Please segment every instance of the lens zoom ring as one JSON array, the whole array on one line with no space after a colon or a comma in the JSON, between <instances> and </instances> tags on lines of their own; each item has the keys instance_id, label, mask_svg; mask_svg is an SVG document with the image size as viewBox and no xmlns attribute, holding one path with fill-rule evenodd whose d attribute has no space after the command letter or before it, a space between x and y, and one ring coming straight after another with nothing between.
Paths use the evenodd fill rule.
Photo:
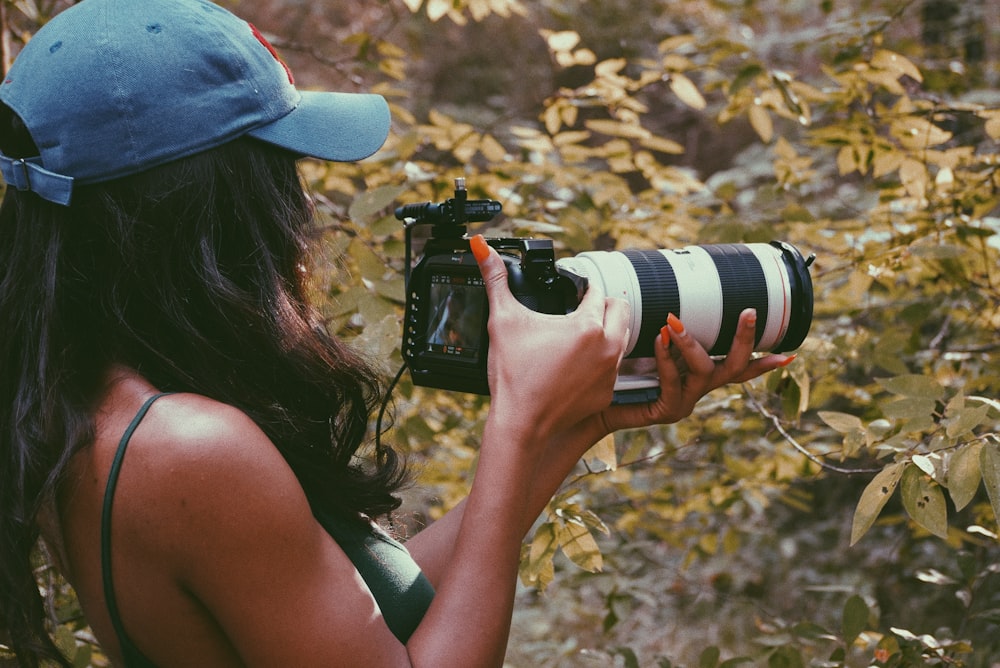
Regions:
<instances>
[{"instance_id":1,"label":"lens zoom ring","mask_svg":"<svg viewBox=\"0 0 1000 668\"><path fill-rule=\"evenodd\" d=\"M680 306L678 288L675 273L669 261L658 251L632 249L622 252L630 261L637 277L639 287L642 319L636 344L629 357L653 357L653 345L669 313L679 314Z\"/></svg>"},{"instance_id":2,"label":"lens zoom ring","mask_svg":"<svg viewBox=\"0 0 1000 668\"><path fill-rule=\"evenodd\" d=\"M740 313L747 308L755 308L757 312L757 321L754 345L760 341L767 323L768 315L768 300L767 280L758 258L746 245L734 244L703 245L704 250L711 256L716 267L720 282L723 301L723 314L718 337L715 345L708 353L715 355L723 355L728 353L737 330Z\"/></svg>"}]
</instances>

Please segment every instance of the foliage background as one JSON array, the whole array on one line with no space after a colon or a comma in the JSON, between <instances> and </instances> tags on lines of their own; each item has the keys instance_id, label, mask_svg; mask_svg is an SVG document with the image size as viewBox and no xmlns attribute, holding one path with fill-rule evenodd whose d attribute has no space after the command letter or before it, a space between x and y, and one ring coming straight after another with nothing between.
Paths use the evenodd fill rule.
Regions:
<instances>
[{"instance_id":1,"label":"foliage background","mask_svg":"<svg viewBox=\"0 0 1000 668\"><path fill-rule=\"evenodd\" d=\"M673 0L370 0L364 1L231 0L223 2L269 34L303 86L382 92L393 106L394 131L384 151L360 165L303 165L320 207L314 286L333 330L371 351L390 376L398 367L403 258L402 231L391 210L400 203L447 198L454 177L466 176L473 196L500 199L507 215L490 226L495 233L546 235L566 254L584 250L784 239L817 256L813 271L817 307L811 334L792 366L741 387L725 388L703 400L692 419L671 427L622 433L595 448L525 541L521 588L508 655L509 666L1000 666L997 510L1000 500L1000 146L1000 6L991 0ZM406 452L420 476L399 520L411 532L448 509L467 488L486 400L414 388L405 376L393 395L396 418L385 437ZM51 571L41 550L38 570L60 640L79 665L104 663L67 586ZM3 0L3 63L65 0Z\"/></svg>"}]
</instances>

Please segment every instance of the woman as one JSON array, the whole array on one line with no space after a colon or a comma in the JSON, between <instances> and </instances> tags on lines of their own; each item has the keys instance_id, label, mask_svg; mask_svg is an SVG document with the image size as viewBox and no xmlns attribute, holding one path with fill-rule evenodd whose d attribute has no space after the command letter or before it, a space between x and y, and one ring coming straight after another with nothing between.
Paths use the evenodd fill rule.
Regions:
<instances>
[{"instance_id":1,"label":"woman","mask_svg":"<svg viewBox=\"0 0 1000 668\"><path fill-rule=\"evenodd\" d=\"M107 654L118 665L481 666L502 664L511 616L520 544L532 522L584 451L610 431L679 420L712 388L752 378L791 360L779 354L751 360L755 314L746 311L729 357L717 363L671 318L656 350L662 397L647 406L608 406L627 335L628 306L591 289L573 315L546 316L524 309L508 291L504 264L479 236L471 244L488 287L491 403L474 482L467 500L401 547L370 523L394 509L405 473L391 451L367 461L362 450L371 409L381 393L377 376L357 353L326 334L303 294L303 264L312 211L295 169L297 157L356 161L376 151L388 135L388 108L378 96L298 92L287 69L254 27L204 0L84 0L48 23L22 51L0 89L0 168L9 187L0 212L0 619L23 666L60 656L49 638L29 556L40 535L76 591L86 616Z\"/></svg>"}]
</instances>

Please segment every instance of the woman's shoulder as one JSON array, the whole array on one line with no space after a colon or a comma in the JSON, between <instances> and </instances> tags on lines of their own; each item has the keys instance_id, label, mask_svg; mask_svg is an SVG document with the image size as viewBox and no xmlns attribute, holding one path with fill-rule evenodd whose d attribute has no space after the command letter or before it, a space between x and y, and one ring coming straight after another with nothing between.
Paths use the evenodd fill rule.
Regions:
<instances>
[{"instance_id":1,"label":"woman's shoulder","mask_svg":"<svg viewBox=\"0 0 1000 668\"><path fill-rule=\"evenodd\" d=\"M104 395L100 398L95 416L98 438L115 440L116 435L123 434L132 422L145 424L157 423L157 433L165 437L184 439L224 434L230 428L249 428L253 422L244 412L226 403L194 393L163 393L143 377L132 371L123 371L116 374L109 382Z\"/></svg>"},{"instance_id":2,"label":"woman's shoulder","mask_svg":"<svg viewBox=\"0 0 1000 668\"><path fill-rule=\"evenodd\" d=\"M155 536L176 548L187 542L182 538L200 527L208 531L239 530L250 511L261 522L273 517L275 524L307 519L310 512L300 485L288 464L261 428L243 410L205 396L190 393L158 394L154 388L130 382L128 387L109 393L97 422L100 468L110 470L110 456L120 457L120 472L115 498L128 500L117 520L147 536ZM140 531L151 524L160 528L157 532Z\"/></svg>"},{"instance_id":3,"label":"woman's shoulder","mask_svg":"<svg viewBox=\"0 0 1000 668\"><path fill-rule=\"evenodd\" d=\"M125 449L130 462L143 461L149 464L174 467L195 464L208 465L213 457L220 457L229 461L251 455L255 458L269 455L280 456L260 427L243 411L229 404L195 393L162 393L142 377L131 374L112 381L95 414L96 442L103 451Z\"/></svg>"}]
</instances>

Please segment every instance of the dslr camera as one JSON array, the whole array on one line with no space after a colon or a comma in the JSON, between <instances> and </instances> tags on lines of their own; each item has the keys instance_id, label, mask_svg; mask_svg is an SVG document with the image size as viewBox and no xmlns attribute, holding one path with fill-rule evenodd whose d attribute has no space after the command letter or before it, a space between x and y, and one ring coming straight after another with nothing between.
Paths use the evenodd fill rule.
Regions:
<instances>
[{"instance_id":1,"label":"dslr camera","mask_svg":"<svg viewBox=\"0 0 1000 668\"><path fill-rule=\"evenodd\" d=\"M784 242L700 245L658 250L593 251L556 259L552 240L529 238L487 238L506 263L510 292L525 306L540 313L567 314L576 308L591 281L602 285L606 295L625 299L631 306L630 340L625 353L628 359L653 357L653 344L670 312L682 320L688 332L713 356L725 355L730 350L741 311L751 307L757 309L756 351L783 352L798 348L810 330L813 308L813 291L809 268L815 256L804 258L796 248ZM488 305L483 279L466 237L467 223L490 221L503 210L500 202L486 199L469 199L464 179L456 179L454 197L443 202L403 205L394 214L406 227L406 304L401 352L415 385L487 395ZM615 403L636 403L654 400L660 391L657 375L620 375L615 388ZM417 225L433 226L418 262L413 265L411 231Z\"/></svg>"}]
</instances>

